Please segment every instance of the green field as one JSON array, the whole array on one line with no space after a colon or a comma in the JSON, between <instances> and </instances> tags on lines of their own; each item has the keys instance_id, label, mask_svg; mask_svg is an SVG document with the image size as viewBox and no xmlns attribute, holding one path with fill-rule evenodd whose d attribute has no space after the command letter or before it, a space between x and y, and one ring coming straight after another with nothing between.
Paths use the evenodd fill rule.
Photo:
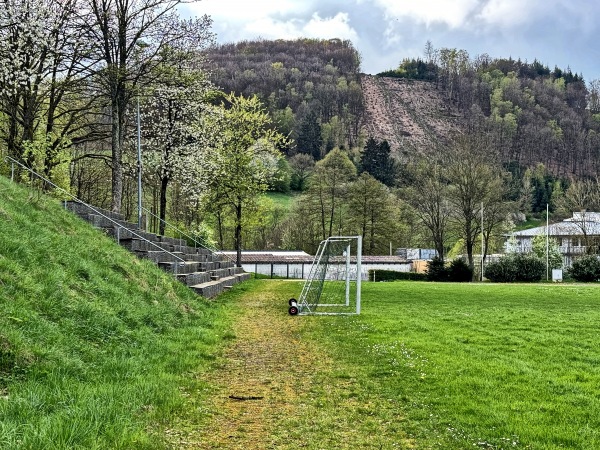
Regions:
<instances>
[{"instance_id":1,"label":"green field","mask_svg":"<svg viewBox=\"0 0 600 450\"><path fill-rule=\"evenodd\" d=\"M274 204L281 207L286 210L286 211L290 209L293 203L294 199L298 197L298 194L295 193L291 194L287 194L276 192L268 192L264 195L275 203Z\"/></svg>"},{"instance_id":2,"label":"green field","mask_svg":"<svg viewBox=\"0 0 600 450\"><path fill-rule=\"evenodd\" d=\"M362 316L356 317L297 317L308 322L302 339L318 342L334 362L328 372L315 374L318 379L309 395L302 399L304 414L283 422L280 431L289 430L292 437L309 443L308 448L328 448L336 442L344 442L339 448L424 448L465 449L469 448L600 449L600 290L597 286L553 285L438 284L414 282L364 283ZM291 295L297 288L285 286Z\"/></svg>"}]
</instances>

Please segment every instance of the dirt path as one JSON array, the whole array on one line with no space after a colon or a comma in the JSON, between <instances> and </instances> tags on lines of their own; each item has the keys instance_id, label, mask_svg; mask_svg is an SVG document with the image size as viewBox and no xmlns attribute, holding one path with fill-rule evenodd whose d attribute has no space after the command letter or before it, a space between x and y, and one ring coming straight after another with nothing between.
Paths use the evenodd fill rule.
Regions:
<instances>
[{"instance_id":1,"label":"dirt path","mask_svg":"<svg viewBox=\"0 0 600 450\"><path fill-rule=\"evenodd\" d=\"M276 422L283 417L295 414L294 402L303 390L302 383L310 383L310 376L316 370L327 365L326 358L305 342L301 341L301 332L306 318L292 317L287 314L286 298L281 298L281 282L267 283L259 293L251 292L245 294L243 300L244 305L234 327L235 336L222 358L218 369L209 375L208 383L218 387L211 406L212 419L207 428L193 432L190 436L180 437L177 448L196 449L262 449L273 448L269 437Z\"/></svg>"}]
</instances>

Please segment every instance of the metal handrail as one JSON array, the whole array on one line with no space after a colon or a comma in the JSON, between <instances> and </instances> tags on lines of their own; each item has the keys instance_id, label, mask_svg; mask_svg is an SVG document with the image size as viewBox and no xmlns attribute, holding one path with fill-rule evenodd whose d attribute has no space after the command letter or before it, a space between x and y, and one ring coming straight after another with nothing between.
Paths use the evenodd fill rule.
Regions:
<instances>
[{"instance_id":1,"label":"metal handrail","mask_svg":"<svg viewBox=\"0 0 600 450\"><path fill-rule=\"evenodd\" d=\"M120 228L126 229L134 236L148 243L178 260L185 263L185 259L163 248L132 230L122 225L115 220L107 216L96 208L79 199L75 196L64 189L58 186L46 178L25 165L9 156L5 156L5 161L11 161L11 181L14 181L14 164L16 164L50 185L67 196L72 200L78 202L104 218L108 220ZM177 275L178 264L174 264L174 275Z\"/></svg>"},{"instance_id":2,"label":"metal handrail","mask_svg":"<svg viewBox=\"0 0 600 450\"><path fill-rule=\"evenodd\" d=\"M181 235L193 241L196 249L196 245L209 251L213 253L217 253L221 256L225 258L229 261L235 263L235 261L226 254L215 248L204 243L197 241L194 237L189 235L172 224L165 220L161 218L143 206L140 208L151 216L157 219L162 223L171 228Z\"/></svg>"}]
</instances>

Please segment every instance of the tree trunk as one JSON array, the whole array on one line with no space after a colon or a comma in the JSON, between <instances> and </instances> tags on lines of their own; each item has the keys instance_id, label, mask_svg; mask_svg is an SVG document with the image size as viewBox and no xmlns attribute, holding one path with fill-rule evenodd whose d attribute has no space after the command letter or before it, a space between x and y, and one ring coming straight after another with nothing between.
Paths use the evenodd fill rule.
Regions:
<instances>
[{"instance_id":1,"label":"tree trunk","mask_svg":"<svg viewBox=\"0 0 600 450\"><path fill-rule=\"evenodd\" d=\"M112 159L112 198L111 209L113 212L120 213L122 202L123 176L122 162L121 135L122 135L119 106L116 100L114 100L111 109L111 137Z\"/></svg>"},{"instance_id":2,"label":"tree trunk","mask_svg":"<svg viewBox=\"0 0 600 450\"><path fill-rule=\"evenodd\" d=\"M167 190L169 179L166 175L161 178L159 213L159 234L164 236L165 230L166 214L167 194Z\"/></svg>"},{"instance_id":3,"label":"tree trunk","mask_svg":"<svg viewBox=\"0 0 600 450\"><path fill-rule=\"evenodd\" d=\"M236 212L235 237L236 262L237 268L242 266L241 262L242 240L242 222L241 224L242 218L242 208L241 201L238 201L235 208Z\"/></svg>"},{"instance_id":4,"label":"tree trunk","mask_svg":"<svg viewBox=\"0 0 600 450\"><path fill-rule=\"evenodd\" d=\"M216 215L217 221L218 230L219 238L219 247L222 251L224 249L224 245L223 230L222 216L220 211L217 211Z\"/></svg>"}]
</instances>

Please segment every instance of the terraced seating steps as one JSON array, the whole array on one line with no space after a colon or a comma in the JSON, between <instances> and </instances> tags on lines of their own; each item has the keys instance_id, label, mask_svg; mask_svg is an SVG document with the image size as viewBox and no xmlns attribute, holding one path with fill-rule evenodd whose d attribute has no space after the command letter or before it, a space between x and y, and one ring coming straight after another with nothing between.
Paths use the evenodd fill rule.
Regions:
<instances>
[{"instance_id":1,"label":"terraced seating steps","mask_svg":"<svg viewBox=\"0 0 600 450\"><path fill-rule=\"evenodd\" d=\"M72 201L66 203L66 208L116 240L119 244L139 257L151 260L164 270L172 274L180 281L189 286L200 295L207 298L214 298L225 290L238 283L249 279L251 275L224 257L214 253L207 249L188 246L185 240L153 234L139 229L136 224L125 221L122 215L97 208L91 209L86 205L79 202Z\"/></svg>"}]
</instances>

